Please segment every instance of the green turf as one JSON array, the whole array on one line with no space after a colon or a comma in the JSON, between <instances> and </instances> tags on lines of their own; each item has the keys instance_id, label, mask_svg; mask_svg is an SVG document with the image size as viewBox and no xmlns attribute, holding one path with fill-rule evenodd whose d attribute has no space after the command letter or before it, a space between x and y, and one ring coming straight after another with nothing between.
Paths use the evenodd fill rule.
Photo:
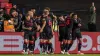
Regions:
<instances>
[{"instance_id":1,"label":"green turf","mask_svg":"<svg viewBox=\"0 0 100 56\"><path fill-rule=\"evenodd\" d=\"M78 55L74 54L68 55L63 54L65 55L61 54L57 54L49 55L44 55L36 54L34 55L0 55L1 56L100 56L100 54L90 54Z\"/></svg>"}]
</instances>

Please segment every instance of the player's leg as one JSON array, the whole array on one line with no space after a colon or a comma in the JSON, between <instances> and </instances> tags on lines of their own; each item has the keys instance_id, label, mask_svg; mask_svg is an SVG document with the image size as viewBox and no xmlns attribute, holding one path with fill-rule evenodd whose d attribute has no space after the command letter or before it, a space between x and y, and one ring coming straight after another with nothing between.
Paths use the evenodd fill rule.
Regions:
<instances>
[{"instance_id":1,"label":"player's leg","mask_svg":"<svg viewBox=\"0 0 100 56\"><path fill-rule=\"evenodd\" d=\"M66 38L65 43L65 53L67 53L68 47L68 40Z\"/></svg>"},{"instance_id":2,"label":"player's leg","mask_svg":"<svg viewBox=\"0 0 100 56\"><path fill-rule=\"evenodd\" d=\"M25 52L23 53L28 52L28 50L29 38L28 34L25 33L24 35L24 39L23 48L23 52ZM29 53L27 53L27 54L28 54Z\"/></svg>"},{"instance_id":3,"label":"player's leg","mask_svg":"<svg viewBox=\"0 0 100 56\"><path fill-rule=\"evenodd\" d=\"M70 49L72 45L71 40L72 42L72 32L69 31L68 34L68 39L67 37L68 41L67 44L68 42L67 54L70 55L69 53L69 49Z\"/></svg>"},{"instance_id":4,"label":"player's leg","mask_svg":"<svg viewBox=\"0 0 100 56\"><path fill-rule=\"evenodd\" d=\"M48 47L48 51L53 54L53 46L52 42L53 34L51 30L47 32L49 33L47 34L48 36L47 35L48 39L47 37L48 41L48 45L47 43Z\"/></svg>"},{"instance_id":5,"label":"player's leg","mask_svg":"<svg viewBox=\"0 0 100 56\"><path fill-rule=\"evenodd\" d=\"M47 44L48 40L46 39L44 39L43 42L43 53L46 54L47 54Z\"/></svg>"},{"instance_id":6,"label":"player's leg","mask_svg":"<svg viewBox=\"0 0 100 56\"><path fill-rule=\"evenodd\" d=\"M29 50L31 54L33 54L35 45L35 36L34 36L31 34L30 33L29 40Z\"/></svg>"},{"instance_id":7,"label":"player's leg","mask_svg":"<svg viewBox=\"0 0 100 56\"><path fill-rule=\"evenodd\" d=\"M69 44L68 43L69 39L67 38L69 38L68 33L69 35L68 29L66 27L65 38L65 54L67 54Z\"/></svg>"},{"instance_id":8,"label":"player's leg","mask_svg":"<svg viewBox=\"0 0 100 56\"><path fill-rule=\"evenodd\" d=\"M29 51L32 55L33 54L35 45L34 46L34 41L30 40L29 43Z\"/></svg>"},{"instance_id":9,"label":"player's leg","mask_svg":"<svg viewBox=\"0 0 100 56\"><path fill-rule=\"evenodd\" d=\"M76 32L74 30L72 33L72 37L71 35L72 39L71 38L70 43L68 49L69 51L71 47L72 47L73 43L76 39L77 35L76 37Z\"/></svg>"},{"instance_id":10,"label":"player's leg","mask_svg":"<svg viewBox=\"0 0 100 56\"><path fill-rule=\"evenodd\" d=\"M59 39L60 43L61 53L64 54L65 50L65 38L64 40L65 36L65 27L59 27Z\"/></svg>"},{"instance_id":11,"label":"player's leg","mask_svg":"<svg viewBox=\"0 0 100 56\"><path fill-rule=\"evenodd\" d=\"M60 43L61 53L64 54L64 40L60 37L59 39Z\"/></svg>"},{"instance_id":12,"label":"player's leg","mask_svg":"<svg viewBox=\"0 0 100 56\"><path fill-rule=\"evenodd\" d=\"M81 32L79 33L77 33L78 45L78 54L84 54L81 52L82 42L82 37Z\"/></svg>"},{"instance_id":13,"label":"player's leg","mask_svg":"<svg viewBox=\"0 0 100 56\"><path fill-rule=\"evenodd\" d=\"M49 53L53 54L54 52L52 41L50 38L48 41L48 53Z\"/></svg>"},{"instance_id":14,"label":"player's leg","mask_svg":"<svg viewBox=\"0 0 100 56\"><path fill-rule=\"evenodd\" d=\"M40 33L40 45L41 51L40 49L40 53L41 55L43 51L44 41L44 33L42 33L44 32Z\"/></svg>"},{"instance_id":15,"label":"player's leg","mask_svg":"<svg viewBox=\"0 0 100 56\"><path fill-rule=\"evenodd\" d=\"M66 54L70 55L69 52L70 48L72 47L73 43L76 38L76 34L77 33L74 32L70 33L68 39L67 37L68 41L67 44L68 42L68 46Z\"/></svg>"},{"instance_id":16,"label":"player's leg","mask_svg":"<svg viewBox=\"0 0 100 56\"><path fill-rule=\"evenodd\" d=\"M33 44L33 52L34 54L35 42L37 39L37 35L36 37L37 33L35 31L32 35L34 36L32 36Z\"/></svg>"},{"instance_id":17,"label":"player's leg","mask_svg":"<svg viewBox=\"0 0 100 56\"><path fill-rule=\"evenodd\" d=\"M59 31L59 38L61 51L64 51L64 38L63 40L64 36L62 31Z\"/></svg>"},{"instance_id":18,"label":"player's leg","mask_svg":"<svg viewBox=\"0 0 100 56\"><path fill-rule=\"evenodd\" d=\"M43 34L43 54L47 54L47 40L48 42L47 37L45 31Z\"/></svg>"},{"instance_id":19,"label":"player's leg","mask_svg":"<svg viewBox=\"0 0 100 56\"><path fill-rule=\"evenodd\" d=\"M66 41L63 37L63 45L62 43L63 47L62 45L63 50L61 52L63 55L65 53L66 47Z\"/></svg>"},{"instance_id":20,"label":"player's leg","mask_svg":"<svg viewBox=\"0 0 100 56\"><path fill-rule=\"evenodd\" d=\"M24 39L24 49L22 49L26 51L24 52L27 52L29 41L28 39Z\"/></svg>"}]
</instances>

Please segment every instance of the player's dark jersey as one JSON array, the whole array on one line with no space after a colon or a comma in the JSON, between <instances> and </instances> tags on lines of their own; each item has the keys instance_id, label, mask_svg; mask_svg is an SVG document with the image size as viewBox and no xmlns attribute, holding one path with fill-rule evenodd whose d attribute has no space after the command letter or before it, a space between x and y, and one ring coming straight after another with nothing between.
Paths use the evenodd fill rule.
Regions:
<instances>
[{"instance_id":1,"label":"player's dark jersey","mask_svg":"<svg viewBox=\"0 0 100 56\"><path fill-rule=\"evenodd\" d=\"M65 21L66 27L69 31L71 31L73 27L73 20L69 17L67 17Z\"/></svg>"},{"instance_id":2,"label":"player's dark jersey","mask_svg":"<svg viewBox=\"0 0 100 56\"><path fill-rule=\"evenodd\" d=\"M44 29L50 29L52 25L52 21L51 17L47 16L49 17L43 17L41 20L41 24L42 22L41 26L42 26L44 21L46 21L46 24Z\"/></svg>"},{"instance_id":3,"label":"player's dark jersey","mask_svg":"<svg viewBox=\"0 0 100 56\"><path fill-rule=\"evenodd\" d=\"M25 20L24 23L25 27L33 27L33 21L31 20L27 21L29 20Z\"/></svg>"},{"instance_id":4,"label":"player's dark jersey","mask_svg":"<svg viewBox=\"0 0 100 56\"><path fill-rule=\"evenodd\" d=\"M36 19L32 19L33 21L33 27L35 31L37 29L36 24Z\"/></svg>"},{"instance_id":5,"label":"player's dark jersey","mask_svg":"<svg viewBox=\"0 0 100 56\"><path fill-rule=\"evenodd\" d=\"M34 24L35 21L36 23L36 19L32 19Z\"/></svg>"},{"instance_id":6,"label":"player's dark jersey","mask_svg":"<svg viewBox=\"0 0 100 56\"><path fill-rule=\"evenodd\" d=\"M66 25L65 32L65 39L70 40L72 39L72 34L73 22L71 18L69 17L67 17L65 21Z\"/></svg>"},{"instance_id":7,"label":"player's dark jersey","mask_svg":"<svg viewBox=\"0 0 100 56\"><path fill-rule=\"evenodd\" d=\"M59 19L58 21L59 31L59 41L62 41L65 37L65 29L66 23L65 25L65 20L63 21Z\"/></svg>"},{"instance_id":8,"label":"player's dark jersey","mask_svg":"<svg viewBox=\"0 0 100 56\"><path fill-rule=\"evenodd\" d=\"M49 28L50 27L51 29L52 23L52 19L48 16L46 19L46 27Z\"/></svg>"},{"instance_id":9,"label":"player's dark jersey","mask_svg":"<svg viewBox=\"0 0 100 56\"><path fill-rule=\"evenodd\" d=\"M41 25L41 18L37 18L36 20L36 24L39 25Z\"/></svg>"},{"instance_id":10,"label":"player's dark jersey","mask_svg":"<svg viewBox=\"0 0 100 56\"><path fill-rule=\"evenodd\" d=\"M65 21L61 21L59 18L58 23L59 27L65 27L66 23L65 25Z\"/></svg>"},{"instance_id":11,"label":"player's dark jersey","mask_svg":"<svg viewBox=\"0 0 100 56\"><path fill-rule=\"evenodd\" d=\"M78 26L79 22L81 25L81 21L78 17L78 19L73 19L73 30L78 29L80 29L80 26Z\"/></svg>"},{"instance_id":12,"label":"player's dark jersey","mask_svg":"<svg viewBox=\"0 0 100 56\"><path fill-rule=\"evenodd\" d=\"M75 40L77 38L82 38L81 31L80 30L80 26L78 26L79 22L81 25L81 21L78 17L78 19L73 19L73 25L72 34L73 38L71 39Z\"/></svg>"},{"instance_id":13,"label":"player's dark jersey","mask_svg":"<svg viewBox=\"0 0 100 56\"><path fill-rule=\"evenodd\" d=\"M24 20L23 25L25 25L23 26L27 28L32 27L32 29L34 25L33 24L33 20L31 19L32 20L27 21L29 20ZM30 30L24 29L22 29L28 31Z\"/></svg>"},{"instance_id":14,"label":"player's dark jersey","mask_svg":"<svg viewBox=\"0 0 100 56\"><path fill-rule=\"evenodd\" d=\"M51 25L52 27L52 21L50 17L48 16L49 17L45 17L41 18L41 22L42 24L40 25L42 28L43 25L43 22L46 21L46 24L43 30L42 34L44 34L43 37L45 39L51 39L53 35L52 34L52 30Z\"/></svg>"}]
</instances>

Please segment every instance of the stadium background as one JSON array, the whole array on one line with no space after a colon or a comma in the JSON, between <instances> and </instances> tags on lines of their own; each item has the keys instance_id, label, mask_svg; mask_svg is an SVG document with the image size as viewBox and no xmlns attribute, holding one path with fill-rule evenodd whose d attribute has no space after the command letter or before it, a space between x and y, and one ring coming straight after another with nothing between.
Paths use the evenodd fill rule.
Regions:
<instances>
[{"instance_id":1,"label":"stadium background","mask_svg":"<svg viewBox=\"0 0 100 56\"><path fill-rule=\"evenodd\" d=\"M19 8L26 8L27 10L31 8L33 8L33 7L38 9L40 6L40 10L41 10L45 7L50 7L51 9L51 11L55 12L53 13L57 15L62 14L67 14L69 12L74 12L78 13L79 16L82 20L83 25L82 30L83 31L87 31L88 30L88 26L87 26L89 19L89 9L91 5L91 1L92 3L94 1L95 3L95 4L97 11L97 23L96 21L97 24L96 23L97 27L97 31L100 31L100 26L97 26L100 25L100 18L99 20L100 16L98 15L100 15L99 11L100 13L100 6L99 8L100 2L100 0L23 0L19 1L21 0L10 0L10 2L11 2L18 5Z\"/></svg>"}]
</instances>

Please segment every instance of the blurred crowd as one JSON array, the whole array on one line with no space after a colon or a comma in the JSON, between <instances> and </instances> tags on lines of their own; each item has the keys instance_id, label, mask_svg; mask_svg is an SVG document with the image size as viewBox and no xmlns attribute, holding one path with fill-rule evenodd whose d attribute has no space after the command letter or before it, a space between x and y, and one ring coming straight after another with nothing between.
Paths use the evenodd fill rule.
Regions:
<instances>
[{"instance_id":1,"label":"blurred crowd","mask_svg":"<svg viewBox=\"0 0 100 56\"><path fill-rule=\"evenodd\" d=\"M31 8L30 10L27 11L27 13L25 13L23 16L22 12L17 8L17 5L13 5L13 7L10 10L9 14L6 13L6 10L4 8L0 8L0 32L22 32L24 30L22 29L22 22L25 20L25 17L26 15L29 14L32 20L33 19L34 22L37 18L41 18L41 16L42 14L41 13L36 13L36 9L35 8ZM51 9L47 7L48 9ZM57 28L53 26L54 28ZM55 19L54 19L55 22ZM55 24L55 23L54 23ZM55 25L56 26L56 25ZM56 30L57 30L57 29Z\"/></svg>"}]
</instances>

